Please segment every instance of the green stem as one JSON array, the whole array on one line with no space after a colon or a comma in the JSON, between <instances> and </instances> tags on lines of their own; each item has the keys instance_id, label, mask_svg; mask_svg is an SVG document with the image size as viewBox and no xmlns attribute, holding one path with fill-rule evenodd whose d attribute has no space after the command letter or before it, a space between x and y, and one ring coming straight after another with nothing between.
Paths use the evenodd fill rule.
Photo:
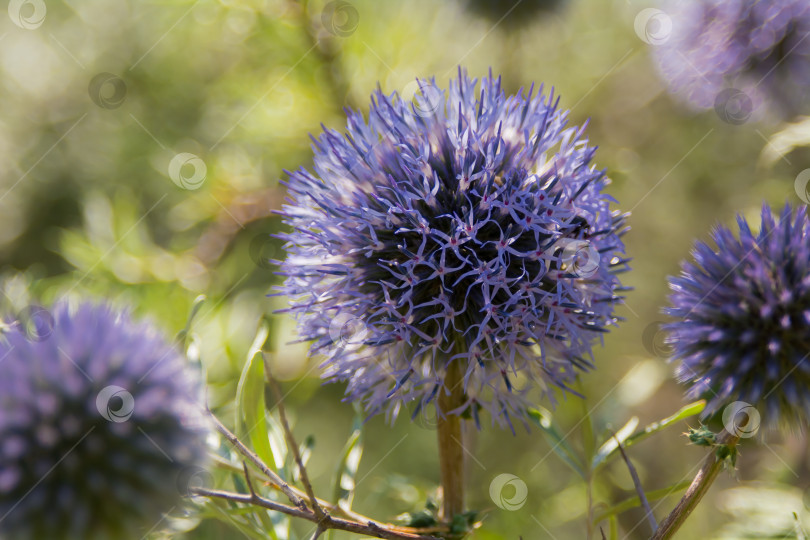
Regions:
<instances>
[{"instance_id":1,"label":"green stem","mask_svg":"<svg viewBox=\"0 0 810 540\"><path fill-rule=\"evenodd\" d=\"M586 539L590 540L594 537L595 528L593 520L594 516L593 493L594 474L593 468L590 464L592 463L595 450L595 437L592 418L585 398L579 399L582 412L582 422L584 422L582 429L583 445L586 468L585 472L586 474L585 480L587 497L587 510ZM577 389L584 397L583 384L581 378L578 378L576 384Z\"/></svg>"},{"instance_id":2,"label":"green stem","mask_svg":"<svg viewBox=\"0 0 810 540\"><path fill-rule=\"evenodd\" d=\"M703 465L685 494L675 508L659 526L652 540L663 540L671 538L686 520L707 492L723 466L723 460L717 457L714 446L705 460ZM724 431L717 439L717 444L724 444L733 449L740 437Z\"/></svg>"},{"instance_id":3,"label":"green stem","mask_svg":"<svg viewBox=\"0 0 810 540\"><path fill-rule=\"evenodd\" d=\"M443 518L450 522L454 516L464 512L464 449L463 444L462 421L460 416L447 414L447 412L461 406L465 399L463 388L463 377L459 361L449 363L445 380L445 388L440 391L437 405L439 409L438 420L438 444L441 479L443 494Z\"/></svg>"}]
</instances>

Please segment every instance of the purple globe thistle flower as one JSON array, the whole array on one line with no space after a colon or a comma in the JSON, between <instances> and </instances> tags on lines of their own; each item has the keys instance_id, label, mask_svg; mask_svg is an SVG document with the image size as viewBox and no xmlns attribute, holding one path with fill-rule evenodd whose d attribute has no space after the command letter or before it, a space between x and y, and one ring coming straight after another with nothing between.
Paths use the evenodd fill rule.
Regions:
<instances>
[{"instance_id":1,"label":"purple globe thistle flower","mask_svg":"<svg viewBox=\"0 0 810 540\"><path fill-rule=\"evenodd\" d=\"M566 127L567 111L560 111L553 96L530 92L508 97L491 75L478 84L460 72L446 94L432 81L422 80L414 102L378 90L373 97L368 122L358 112L350 112L345 136L328 129L315 141L314 175L303 169L290 174L288 203L282 212L293 231L284 235L288 257L281 268L287 279L280 291L290 297L290 311L297 316L302 340L314 340L311 351L325 354L325 378L348 382L347 399L362 401L370 414L384 412L394 419L404 404L415 402L414 415L448 387L444 382L450 362L460 362L466 402L450 414L472 413L478 424L478 408L486 408L496 420L511 425L510 415L525 413L530 389L568 388L577 371L591 368L591 342L616 321L613 313L620 285L615 273L624 267L622 236L626 216L608 208L612 199L602 192L609 179L590 163L595 150L583 137L583 128Z\"/></svg>"},{"instance_id":2,"label":"purple globe thistle flower","mask_svg":"<svg viewBox=\"0 0 810 540\"><path fill-rule=\"evenodd\" d=\"M13 330L0 338L0 538L139 538L159 521L162 513L170 511L187 492L188 479L203 472L206 430L203 415L199 379L187 368L185 358L150 325L133 323L127 316L108 307L84 304L72 312L66 304L57 304L52 313L53 328L34 341L22 331Z\"/></svg>"},{"instance_id":3,"label":"purple globe thistle flower","mask_svg":"<svg viewBox=\"0 0 810 540\"><path fill-rule=\"evenodd\" d=\"M664 326L670 333L668 340L673 344L673 359L680 361L677 371L679 380L690 385L687 396L709 398L704 414L709 415L736 399L757 407L768 424L806 425L810 411L810 279L810 224L804 206L793 212L787 204L777 220L768 206L763 206L760 231L755 234L743 218L738 216L739 239L726 227L718 226L712 234L717 249L698 241L693 252L694 262L683 263L680 277L670 278L671 306L664 311L679 320Z\"/></svg>"},{"instance_id":4,"label":"purple globe thistle flower","mask_svg":"<svg viewBox=\"0 0 810 540\"><path fill-rule=\"evenodd\" d=\"M810 80L810 26L810 4L805 0L684 0L671 6L671 34L661 37L663 42L654 49L659 69L671 90L699 108L715 107L723 119L733 123L743 123L754 110L765 109L779 116L790 118L807 109Z\"/></svg>"}]
</instances>

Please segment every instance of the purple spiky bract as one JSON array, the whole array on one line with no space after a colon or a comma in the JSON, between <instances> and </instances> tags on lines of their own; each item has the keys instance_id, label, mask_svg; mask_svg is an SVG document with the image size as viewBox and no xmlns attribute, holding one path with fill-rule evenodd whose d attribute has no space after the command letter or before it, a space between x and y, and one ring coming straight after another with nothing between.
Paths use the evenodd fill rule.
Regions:
<instances>
[{"instance_id":1,"label":"purple spiky bract","mask_svg":"<svg viewBox=\"0 0 810 540\"><path fill-rule=\"evenodd\" d=\"M778 117L790 118L807 111L810 104L810 38L810 4L805 0L683 0L663 6L671 18L672 30L665 42L655 47L654 53L659 70L671 91L696 107L706 109L716 107L718 98L726 90L735 89L743 93L758 116L766 112Z\"/></svg>"},{"instance_id":2,"label":"purple spiky bract","mask_svg":"<svg viewBox=\"0 0 810 540\"><path fill-rule=\"evenodd\" d=\"M679 320L664 326L670 333L668 340L673 346L673 360L678 361L677 374L680 381L689 385L688 397L705 397L708 401L704 415L710 415L736 399L754 405L768 425L806 426L810 412L810 278L810 223L804 206L793 210L787 204L777 218L768 206L762 207L760 232L753 232L744 218L738 217L739 234L737 238L728 227L718 226L711 235L716 247L698 241L693 251L693 262L683 262L681 276L670 278L670 306L664 312Z\"/></svg>"},{"instance_id":3,"label":"purple spiky bract","mask_svg":"<svg viewBox=\"0 0 810 540\"><path fill-rule=\"evenodd\" d=\"M432 80L421 80L413 101L376 91L367 122L359 112L349 112L346 134L327 129L314 143L314 173L301 169L289 175L289 198L282 213L292 232L283 235L288 255L281 268L286 280L278 293L288 295L302 340L313 340L311 352L325 354L325 378L348 382L347 399L362 402L369 414L384 412L395 418L404 405L412 406L414 415L447 388L444 381L449 362L462 362L466 402L451 414L472 414L478 423L478 409L485 408L496 421L511 425L510 415L523 418L533 389L545 394L553 387L566 389L578 370L591 369L591 343L617 321L614 312L621 286L616 274L626 267L621 239L626 216L610 209L612 199L602 192L609 179L590 163L595 151L582 136L584 128L566 127L568 113L558 108L554 95L530 92L507 97L498 78L486 77L479 84L461 72L445 92Z\"/></svg>"},{"instance_id":4,"label":"purple spiky bract","mask_svg":"<svg viewBox=\"0 0 810 540\"><path fill-rule=\"evenodd\" d=\"M61 302L50 311L52 327L33 337L17 328L0 336L0 537L9 539L140 538L161 521L162 514L176 508L189 486L182 485L205 466L207 432L199 376L187 366L184 356L151 324L133 322L128 315L105 305L85 303L74 309Z\"/></svg>"}]
</instances>

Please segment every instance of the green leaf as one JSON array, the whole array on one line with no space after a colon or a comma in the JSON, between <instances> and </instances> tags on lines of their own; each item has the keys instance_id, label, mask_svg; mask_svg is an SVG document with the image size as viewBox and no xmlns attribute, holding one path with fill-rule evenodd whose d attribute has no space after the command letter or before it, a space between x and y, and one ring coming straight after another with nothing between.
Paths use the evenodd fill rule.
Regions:
<instances>
[{"instance_id":1,"label":"green leaf","mask_svg":"<svg viewBox=\"0 0 810 540\"><path fill-rule=\"evenodd\" d=\"M258 530L266 531L270 536L271 540L278 540L276 529L270 515L263 509L251 506L242 508L248 512L238 512L247 514L250 522L254 522L258 521L257 526ZM246 483L243 470L241 469L232 473L232 478L236 491L242 493L247 493L249 488ZM231 514L237 513L232 511Z\"/></svg>"},{"instance_id":2,"label":"green leaf","mask_svg":"<svg viewBox=\"0 0 810 540\"><path fill-rule=\"evenodd\" d=\"M628 447L641 441L653 434L666 428L684 419L700 414L704 409L706 405L705 400L700 400L686 405L669 417L654 423L648 425L642 431L635 434L628 438L624 446Z\"/></svg>"},{"instance_id":3,"label":"green leaf","mask_svg":"<svg viewBox=\"0 0 810 540\"><path fill-rule=\"evenodd\" d=\"M613 516L620 514L628 510L641 506L640 498L637 494L598 514L594 519L594 525ZM691 484L692 480L688 479L680 482L669 487L647 492L645 497L651 502L674 494L685 489Z\"/></svg>"},{"instance_id":4,"label":"green leaf","mask_svg":"<svg viewBox=\"0 0 810 540\"><path fill-rule=\"evenodd\" d=\"M765 165L772 165L797 148L810 146L810 117L804 117L798 121L793 123L787 124L785 128L774 134L763 148L759 158L760 164Z\"/></svg>"},{"instance_id":5,"label":"green leaf","mask_svg":"<svg viewBox=\"0 0 810 540\"><path fill-rule=\"evenodd\" d=\"M639 421L638 417L633 416L615 435L615 437L611 436L597 451L591 463L591 469L594 470L611 454L618 449L619 441L624 445L625 441L631 436L638 425Z\"/></svg>"},{"instance_id":6,"label":"green leaf","mask_svg":"<svg viewBox=\"0 0 810 540\"><path fill-rule=\"evenodd\" d=\"M701 413L705 407L706 403L704 399L688 404L672 415L657 422L652 423L646 426L640 431L635 433L627 438L623 443L624 448L628 448L654 434L687 418ZM608 455L604 456L602 460L596 465L601 465L607 462L618 454L615 447Z\"/></svg>"},{"instance_id":7,"label":"green leaf","mask_svg":"<svg viewBox=\"0 0 810 540\"><path fill-rule=\"evenodd\" d=\"M265 410L264 391L265 380L264 375L264 363L262 353L262 348L269 334L269 326L266 322L262 322L248 354L248 358L242 371L238 385L236 398L237 406L236 419L237 433L241 436L247 435L254 450L265 463L272 468L277 466L269 441Z\"/></svg>"},{"instance_id":8,"label":"green leaf","mask_svg":"<svg viewBox=\"0 0 810 540\"><path fill-rule=\"evenodd\" d=\"M528 416L541 428L542 432L556 454L567 464L584 479L586 479L585 468L581 460L559 432L553 424L551 412L546 409L541 407L528 409Z\"/></svg>"},{"instance_id":9,"label":"green leaf","mask_svg":"<svg viewBox=\"0 0 810 540\"><path fill-rule=\"evenodd\" d=\"M299 454L303 466L306 467L309 459L311 457L312 451L315 445L315 439L313 435L308 435L305 439L303 443L299 444ZM297 466L297 464L291 464L290 468L294 473L292 477L295 482L299 482L301 480L300 475L300 470Z\"/></svg>"},{"instance_id":10,"label":"green leaf","mask_svg":"<svg viewBox=\"0 0 810 540\"><path fill-rule=\"evenodd\" d=\"M284 479L293 477L290 472L296 468L290 468L290 464L292 460L287 444L287 439L280 421L277 415L267 411L266 416L267 426L270 445L275 464L276 472Z\"/></svg>"},{"instance_id":11,"label":"green leaf","mask_svg":"<svg viewBox=\"0 0 810 540\"><path fill-rule=\"evenodd\" d=\"M194 300L184 328L176 336L177 341L185 345L190 331L193 320L207 299L206 295L199 295Z\"/></svg>"},{"instance_id":12,"label":"green leaf","mask_svg":"<svg viewBox=\"0 0 810 540\"><path fill-rule=\"evenodd\" d=\"M232 526L249 538L257 540L265 540L267 537L267 533L253 528L244 523L235 516L240 513L241 508L237 507L229 511L221 507L220 504L214 501L210 501L204 508L209 511L202 513L208 515Z\"/></svg>"},{"instance_id":13,"label":"green leaf","mask_svg":"<svg viewBox=\"0 0 810 540\"><path fill-rule=\"evenodd\" d=\"M336 468L333 499L338 507L346 511L350 510L353 501L356 476L363 450L362 434L363 420L359 411L353 423L352 432L341 453L341 458ZM329 529L329 540L334 540L334 529Z\"/></svg>"},{"instance_id":14,"label":"green leaf","mask_svg":"<svg viewBox=\"0 0 810 540\"><path fill-rule=\"evenodd\" d=\"M356 420L353 430L341 454L341 459L338 464L335 479L334 495L336 503L340 508L347 511L351 509L354 493L356 476L363 451L362 428L362 423Z\"/></svg>"}]
</instances>

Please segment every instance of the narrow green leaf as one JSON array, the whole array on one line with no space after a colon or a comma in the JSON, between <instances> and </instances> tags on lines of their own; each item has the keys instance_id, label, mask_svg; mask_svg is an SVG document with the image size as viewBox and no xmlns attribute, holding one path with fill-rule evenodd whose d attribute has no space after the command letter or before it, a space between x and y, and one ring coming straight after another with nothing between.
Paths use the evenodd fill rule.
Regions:
<instances>
[{"instance_id":1,"label":"narrow green leaf","mask_svg":"<svg viewBox=\"0 0 810 540\"><path fill-rule=\"evenodd\" d=\"M249 520L251 523L255 522L259 529L267 532L272 540L279 540L275 531L276 529L270 515L262 509L250 506L248 508ZM244 493L248 493L248 487L245 480L243 470L241 469L232 473L232 480L237 492Z\"/></svg>"},{"instance_id":2,"label":"narrow green leaf","mask_svg":"<svg viewBox=\"0 0 810 540\"><path fill-rule=\"evenodd\" d=\"M624 445L625 441L632 435L638 425L639 421L638 417L633 416L615 435L615 438L612 436L599 448L594 457L591 464L591 469L594 470L611 454L618 449L618 443L616 439Z\"/></svg>"},{"instance_id":3,"label":"narrow green leaf","mask_svg":"<svg viewBox=\"0 0 810 540\"><path fill-rule=\"evenodd\" d=\"M292 458L287 445L287 440L279 418L272 411L267 411L265 416L267 422L270 445L277 473L285 480L292 477L290 465Z\"/></svg>"},{"instance_id":4,"label":"narrow green leaf","mask_svg":"<svg viewBox=\"0 0 810 540\"><path fill-rule=\"evenodd\" d=\"M206 295L198 295L192 303L192 306L184 328L177 334L176 338L178 342L185 344L189 334L193 320L207 299Z\"/></svg>"},{"instance_id":5,"label":"narrow green leaf","mask_svg":"<svg viewBox=\"0 0 810 540\"><path fill-rule=\"evenodd\" d=\"M603 520L622 513L633 508L641 506L640 498L637 494L598 514L594 519L594 524L597 524ZM647 501L655 501L679 492L687 488L691 483L692 479L682 481L669 487L646 492Z\"/></svg>"},{"instance_id":6,"label":"narrow green leaf","mask_svg":"<svg viewBox=\"0 0 810 540\"><path fill-rule=\"evenodd\" d=\"M551 412L546 409L541 407L536 407L528 410L529 417L541 428L542 432L556 454L567 464L584 479L586 479L585 468L581 460L559 432L553 424Z\"/></svg>"},{"instance_id":7,"label":"narrow green leaf","mask_svg":"<svg viewBox=\"0 0 810 540\"><path fill-rule=\"evenodd\" d=\"M234 514L238 514L241 510L238 507L231 512L221 507L213 501L206 505L207 512L205 513L212 517L232 526L249 538L257 540L265 540L267 536L265 532L254 529L237 519Z\"/></svg>"},{"instance_id":8,"label":"narrow green leaf","mask_svg":"<svg viewBox=\"0 0 810 540\"><path fill-rule=\"evenodd\" d=\"M362 418L358 416L354 420L352 432L340 455L341 458L336 468L334 484L334 500L339 507L345 510L350 510L354 494L356 476L363 451L363 423Z\"/></svg>"},{"instance_id":9,"label":"narrow green leaf","mask_svg":"<svg viewBox=\"0 0 810 540\"><path fill-rule=\"evenodd\" d=\"M334 496L337 504L342 510L350 511L353 500L356 481L356 476L363 451L362 430L354 430L343 450L336 477Z\"/></svg>"},{"instance_id":10,"label":"narrow green leaf","mask_svg":"<svg viewBox=\"0 0 810 540\"><path fill-rule=\"evenodd\" d=\"M351 509L356 484L355 480L363 450L362 432L363 424L362 416L358 413L354 421L352 432L341 453L341 458L336 468L333 497L339 508L347 511ZM334 530L329 530L329 540L334 540Z\"/></svg>"},{"instance_id":11,"label":"narrow green leaf","mask_svg":"<svg viewBox=\"0 0 810 540\"><path fill-rule=\"evenodd\" d=\"M682 420L700 414L704 409L706 404L705 400L700 400L695 402L688 404L672 415L657 422L652 423L646 426L641 430L629 436L623 442L623 446L627 448L645 439L651 435L677 423ZM604 464L617 455L616 447L610 453L603 458L599 465Z\"/></svg>"},{"instance_id":12,"label":"narrow green leaf","mask_svg":"<svg viewBox=\"0 0 810 540\"><path fill-rule=\"evenodd\" d=\"M644 428L644 430L629 437L625 445L625 448L637 443L651 435L682 420L702 413L706 405L705 400L700 400L686 405L672 415L658 422L650 424Z\"/></svg>"},{"instance_id":13,"label":"narrow green leaf","mask_svg":"<svg viewBox=\"0 0 810 540\"><path fill-rule=\"evenodd\" d=\"M264 363L262 355L262 348L269 334L269 325L264 321L260 326L248 354L248 358L242 371L238 385L236 399L237 405L236 420L237 432L241 437L246 434L252 445L254 450L265 463L275 469L276 465L268 436L267 422L265 412L264 389L265 382L264 373Z\"/></svg>"},{"instance_id":14,"label":"narrow green leaf","mask_svg":"<svg viewBox=\"0 0 810 540\"><path fill-rule=\"evenodd\" d=\"M313 435L308 435L305 439L303 443L299 444L299 456L304 467L306 467L309 459L311 457L312 451L315 445L315 439ZM301 479L301 474L297 464L292 463L290 467L293 472L293 480L298 483Z\"/></svg>"}]
</instances>

